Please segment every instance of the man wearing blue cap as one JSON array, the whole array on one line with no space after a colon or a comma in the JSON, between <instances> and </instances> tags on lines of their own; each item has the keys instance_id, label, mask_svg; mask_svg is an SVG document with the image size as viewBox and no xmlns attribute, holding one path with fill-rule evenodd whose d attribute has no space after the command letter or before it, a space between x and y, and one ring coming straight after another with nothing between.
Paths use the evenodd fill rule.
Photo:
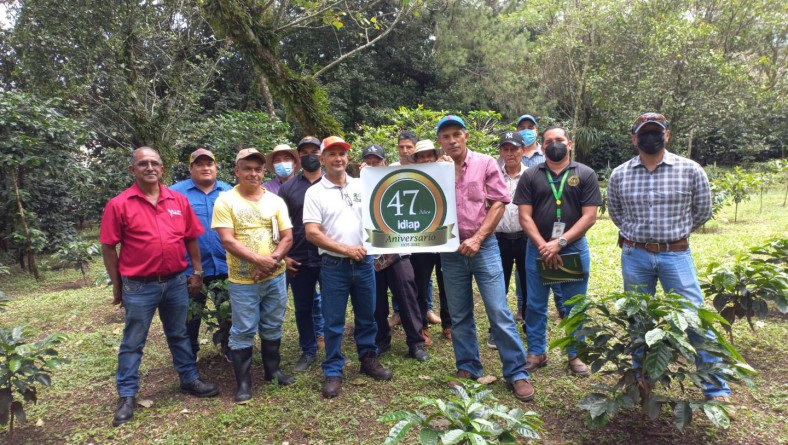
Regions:
<instances>
[{"instance_id":1,"label":"man wearing blue cap","mask_svg":"<svg viewBox=\"0 0 788 445\"><path fill-rule=\"evenodd\" d=\"M537 142L538 134L538 124L536 119L530 114L526 114L519 117L517 123L517 129L523 137L524 142L522 162L526 167L532 167L544 162L545 158L541 150L541 145Z\"/></svg>"},{"instance_id":2,"label":"man wearing blue cap","mask_svg":"<svg viewBox=\"0 0 788 445\"><path fill-rule=\"evenodd\" d=\"M492 335L496 340L504 377L517 399L528 402L533 399L535 392L525 368L526 362L525 351L513 317L507 305L501 257L496 238L492 236L503 214L505 204L510 203L510 195L501 171L493 157L467 150L468 131L462 118L450 114L439 121L436 128L438 142L445 153L452 158L455 168L455 190L460 246L457 252L440 253L449 309L452 321L452 339L458 378L475 379L482 376L483 368L480 360L474 313L472 282L475 278L488 318ZM460 385L459 381L451 381L450 386Z\"/></svg>"},{"instance_id":3,"label":"man wearing blue cap","mask_svg":"<svg viewBox=\"0 0 788 445\"><path fill-rule=\"evenodd\" d=\"M712 214L710 185L703 168L695 162L667 151L665 147L670 137L669 123L663 115L658 113L645 113L637 118L632 129L632 141L638 149L638 155L614 169L608 185L608 209L612 220L619 229L619 245L622 249L621 262L625 290L640 290L654 295L658 279L666 292L671 290L687 299L695 309L705 304L688 242L689 235L708 220ZM725 381L716 376L705 382L703 392L706 398L727 402L730 396L730 389ZM699 363L709 364L721 360L705 351L700 351ZM713 339L715 333L708 331L706 337Z\"/></svg>"}]
</instances>

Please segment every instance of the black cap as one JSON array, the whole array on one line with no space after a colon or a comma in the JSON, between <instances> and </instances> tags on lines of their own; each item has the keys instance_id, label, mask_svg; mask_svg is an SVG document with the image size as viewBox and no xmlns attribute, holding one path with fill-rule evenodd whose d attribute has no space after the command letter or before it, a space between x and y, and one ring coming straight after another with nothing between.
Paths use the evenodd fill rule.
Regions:
<instances>
[{"instance_id":1,"label":"black cap","mask_svg":"<svg viewBox=\"0 0 788 445\"><path fill-rule=\"evenodd\" d=\"M303 145L312 144L313 144L319 147L321 146L321 141L315 137L313 136L306 136L300 140L297 146L297 149L300 149Z\"/></svg>"},{"instance_id":2,"label":"black cap","mask_svg":"<svg viewBox=\"0 0 788 445\"><path fill-rule=\"evenodd\" d=\"M508 131L501 134L501 140L500 138L499 148L505 144L509 143L517 147L521 147L525 146L524 140L521 134L517 131Z\"/></svg>"},{"instance_id":3,"label":"black cap","mask_svg":"<svg viewBox=\"0 0 788 445\"><path fill-rule=\"evenodd\" d=\"M372 144L364 147L362 153L362 159L368 155L373 155L378 157L381 159L385 160L385 151L380 145Z\"/></svg>"}]
</instances>

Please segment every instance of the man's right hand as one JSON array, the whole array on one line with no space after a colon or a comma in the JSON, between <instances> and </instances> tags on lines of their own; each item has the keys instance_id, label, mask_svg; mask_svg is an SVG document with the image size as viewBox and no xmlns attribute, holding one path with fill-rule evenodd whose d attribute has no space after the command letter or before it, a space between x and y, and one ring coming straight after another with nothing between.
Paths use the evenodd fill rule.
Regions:
<instances>
[{"instance_id":1,"label":"man's right hand","mask_svg":"<svg viewBox=\"0 0 788 445\"><path fill-rule=\"evenodd\" d=\"M112 303L113 305L122 304L122 283L112 284L113 295L113 299Z\"/></svg>"},{"instance_id":2,"label":"man's right hand","mask_svg":"<svg viewBox=\"0 0 788 445\"><path fill-rule=\"evenodd\" d=\"M360 246L349 246L346 248L344 253L351 259L355 261L361 261L365 258L366 254L366 250L363 246L359 245Z\"/></svg>"},{"instance_id":3,"label":"man's right hand","mask_svg":"<svg viewBox=\"0 0 788 445\"><path fill-rule=\"evenodd\" d=\"M292 277L295 277L298 271L298 267L300 267L301 263L296 261L293 259L289 257L285 257L284 260L286 264L286 270L288 274Z\"/></svg>"}]
</instances>

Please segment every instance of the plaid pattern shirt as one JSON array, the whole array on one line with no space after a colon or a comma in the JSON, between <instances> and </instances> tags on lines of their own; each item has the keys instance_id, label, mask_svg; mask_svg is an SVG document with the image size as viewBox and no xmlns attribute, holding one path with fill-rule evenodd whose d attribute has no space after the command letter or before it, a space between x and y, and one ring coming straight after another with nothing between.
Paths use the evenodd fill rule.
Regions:
<instances>
[{"instance_id":1,"label":"plaid pattern shirt","mask_svg":"<svg viewBox=\"0 0 788 445\"><path fill-rule=\"evenodd\" d=\"M608 209L611 219L619 229L621 236L632 241L644 243L665 243L680 240L687 237L711 217L711 194L708 179L702 167L694 161L665 151L663 158L652 173L642 164L639 155L617 167L611 175L608 185Z\"/></svg>"}]
</instances>

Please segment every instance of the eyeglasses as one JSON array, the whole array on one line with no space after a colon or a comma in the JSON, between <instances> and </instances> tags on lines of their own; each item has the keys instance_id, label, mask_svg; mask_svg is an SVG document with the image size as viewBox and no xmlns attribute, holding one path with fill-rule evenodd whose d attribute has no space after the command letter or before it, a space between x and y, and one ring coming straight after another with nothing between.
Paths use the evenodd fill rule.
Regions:
<instances>
[{"instance_id":1,"label":"eyeglasses","mask_svg":"<svg viewBox=\"0 0 788 445\"><path fill-rule=\"evenodd\" d=\"M353 203L352 199L351 198L346 192L344 189L340 189L340 193L341 193L346 205L352 207Z\"/></svg>"},{"instance_id":2,"label":"eyeglasses","mask_svg":"<svg viewBox=\"0 0 788 445\"><path fill-rule=\"evenodd\" d=\"M159 168L163 165L160 162L156 161L140 161L135 164L137 168L144 168L148 167L153 168Z\"/></svg>"}]
</instances>

